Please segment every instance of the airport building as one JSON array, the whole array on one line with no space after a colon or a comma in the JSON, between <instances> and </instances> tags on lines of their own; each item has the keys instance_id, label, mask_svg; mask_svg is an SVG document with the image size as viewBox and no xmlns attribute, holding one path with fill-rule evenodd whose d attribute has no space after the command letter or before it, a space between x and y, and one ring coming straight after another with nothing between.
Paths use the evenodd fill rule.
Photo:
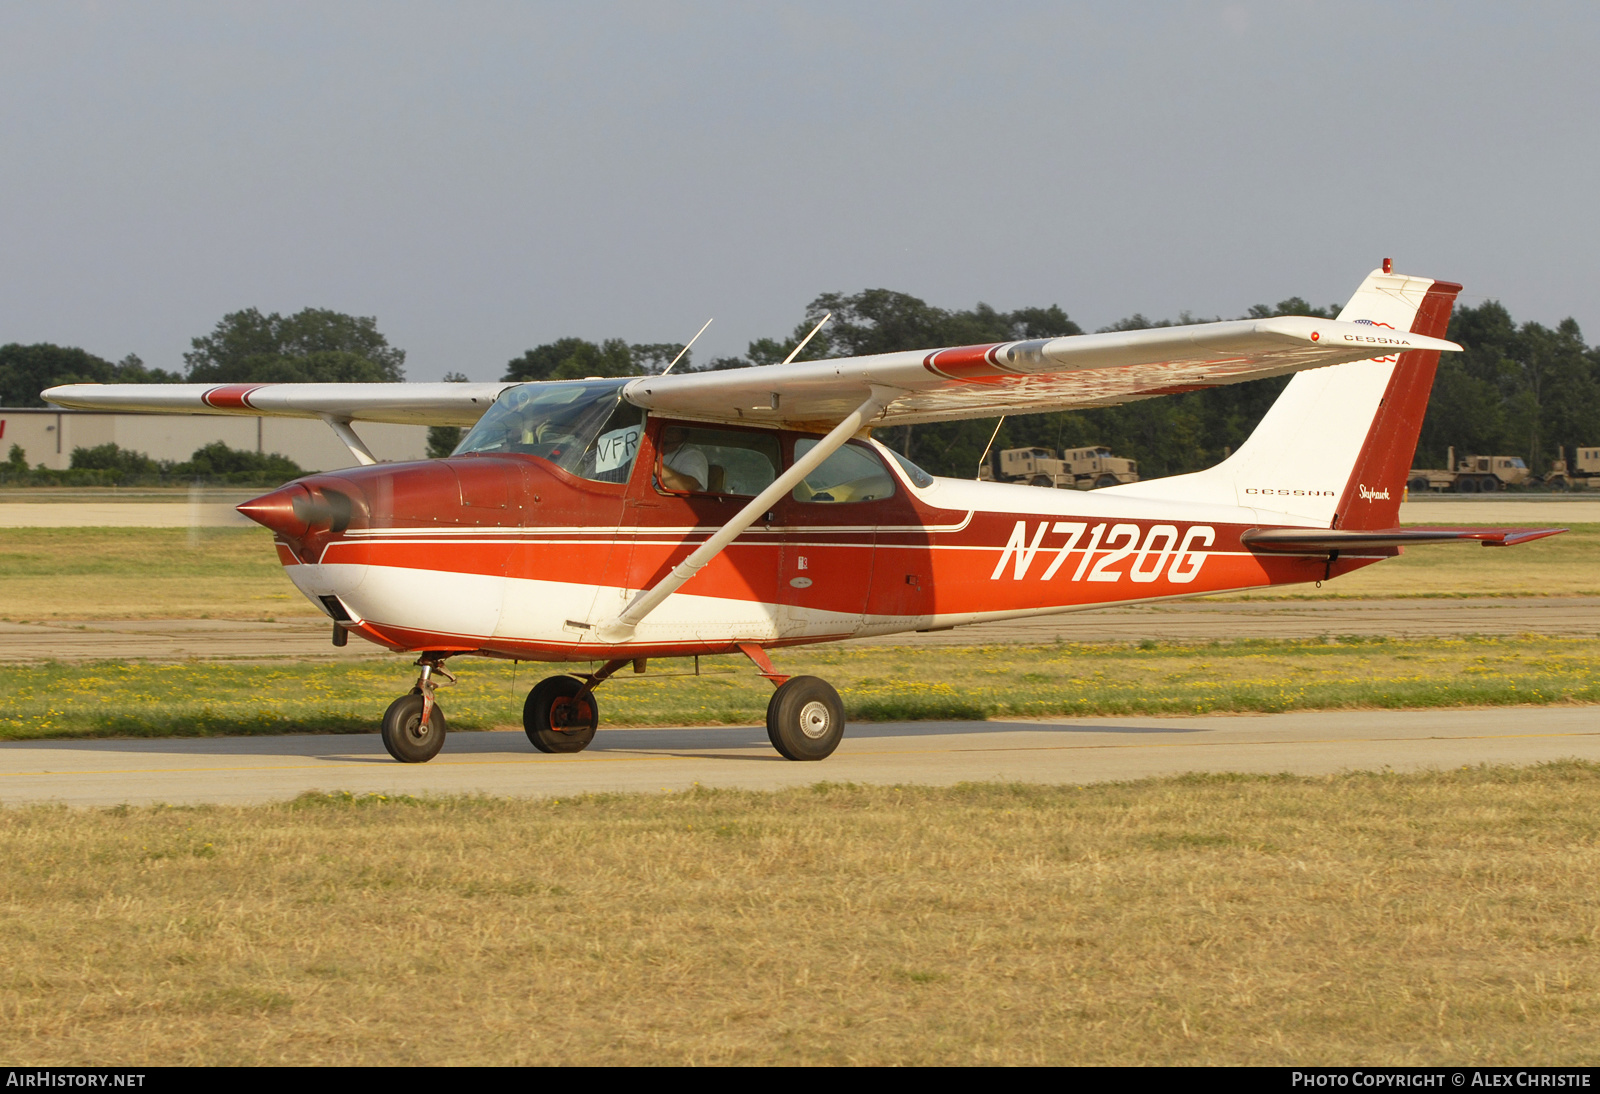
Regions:
<instances>
[{"instance_id":1,"label":"airport building","mask_svg":"<svg viewBox=\"0 0 1600 1094\"><path fill-rule=\"evenodd\" d=\"M70 467L73 448L90 448L111 443L159 461L184 462L203 446L220 440L233 449L285 455L307 471L324 471L356 465L357 460L326 424L316 419L245 416L153 414L36 408L0 408L0 461L5 460L13 444L22 446L28 466L58 470ZM355 430L380 461L424 460L427 454L427 428L419 426L355 422Z\"/></svg>"}]
</instances>

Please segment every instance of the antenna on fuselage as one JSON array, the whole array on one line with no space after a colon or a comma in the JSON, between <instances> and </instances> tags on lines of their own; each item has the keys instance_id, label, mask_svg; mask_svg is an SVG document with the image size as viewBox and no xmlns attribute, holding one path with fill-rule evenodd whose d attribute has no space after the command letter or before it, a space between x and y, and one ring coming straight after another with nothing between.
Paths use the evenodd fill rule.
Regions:
<instances>
[{"instance_id":1,"label":"antenna on fuselage","mask_svg":"<svg viewBox=\"0 0 1600 1094\"><path fill-rule=\"evenodd\" d=\"M696 334L683 348L680 352L669 364L660 375L666 375L688 352L690 348L700 336L711 324L714 320L709 318Z\"/></svg>"},{"instance_id":2,"label":"antenna on fuselage","mask_svg":"<svg viewBox=\"0 0 1600 1094\"><path fill-rule=\"evenodd\" d=\"M820 331L822 327L831 317L831 312L827 313L795 348L782 363L786 365L793 362L796 357L816 334Z\"/></svg>"},{"instance_id":3,"label":"antenna on fuselage","mask_svg":"<svg viewBox=\"0 0 1600 1094\"><path fill-rule=\"evenodd\" d=\"M1006 415L1001 415L993 432L978 463L979 473L981 477L981 471L988 459L989 453L1001 427L1006 419Z\"/></svg>"}]
</instances>

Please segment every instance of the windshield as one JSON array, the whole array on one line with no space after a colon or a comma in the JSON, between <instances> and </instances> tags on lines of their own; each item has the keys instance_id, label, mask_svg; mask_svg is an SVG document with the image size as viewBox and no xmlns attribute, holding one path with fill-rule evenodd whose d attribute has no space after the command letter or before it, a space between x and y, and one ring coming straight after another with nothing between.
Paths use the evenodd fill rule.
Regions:
<instances>
[{"instance_id":1,"label":"windshield","mask_svg":"<svg viewBox=\"0 0 1600 1094\"><path fill-rule=\"evenodd\" d=\"M625 482L637 454L643 430L643 410L621 400L621 388L629 381L625 379L530 383L505 390L452 453L457 456L479 453L519 453L542 457L573 474L600 481Z\"/></svg>"}]
</instances>

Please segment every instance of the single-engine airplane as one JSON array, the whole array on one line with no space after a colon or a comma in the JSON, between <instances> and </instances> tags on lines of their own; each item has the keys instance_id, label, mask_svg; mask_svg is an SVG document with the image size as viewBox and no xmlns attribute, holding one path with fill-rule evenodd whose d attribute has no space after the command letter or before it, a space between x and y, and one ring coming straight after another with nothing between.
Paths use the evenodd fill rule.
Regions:
<instances>
[{"instance_id":1,"label":"single-engine airplane","mask_svg":"<svg viewBox=\"0 0 1600 1094\"><path fill-rule=\"evenodd\" d=\"M293 583L332 619L336 645L351 632L391 650L420 653L416 686L386 710L381 738L396 761L425 762L437 754L448 730L435 690L453 680L444 663L460 654L601 666L547 677L527 694L523 725L535 749L573 753L589 745L600 721L595 689L624 666L643 673L649 659L742 651L775 686L766 715L771 744L789 760L822 760L837 748L846 727L841 697L825 680L781 674L767 652L778 647L1331 579L1420 545L1465 540L1505 547L1564 529L1399 528L1398 511L1440 353L1461 348L1443 338L1459 285L1393 273L1388 259L1366 278L1337 319L1273 317L696 373L533 383L66 385L42 393L61 407L323 418L362 466L308 475L237 508L274 533L277 552ZM873 427L1099 406L1292 373L1296 374L1239 451L1205 471L1081 492L933 477L870 436ZM449 459L380 465L350 426L357 420L472 427Z\"/></svg>"}]
</instances>

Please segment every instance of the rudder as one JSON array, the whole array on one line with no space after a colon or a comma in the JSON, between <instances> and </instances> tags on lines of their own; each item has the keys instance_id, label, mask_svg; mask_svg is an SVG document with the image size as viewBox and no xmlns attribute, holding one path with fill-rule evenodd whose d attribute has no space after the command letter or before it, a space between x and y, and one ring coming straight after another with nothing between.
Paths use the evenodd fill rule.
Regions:
<instances>
[{"instance_id":1,"label":"rudder","mask_svg":"<svg viewBox=\"0 0 1600 1094\"><path fill-rule=\"evenodd\" d=\"M1341 497L1331 527L1349 530L1389 528L1398 524L1399 509L1410 465L1415 453L1440 357L1438 350L1409 351L1400 355ZM1416 310L1410 332L1443 339L1461 285L1434 280Z\"/></svg>"}]
</instances>

